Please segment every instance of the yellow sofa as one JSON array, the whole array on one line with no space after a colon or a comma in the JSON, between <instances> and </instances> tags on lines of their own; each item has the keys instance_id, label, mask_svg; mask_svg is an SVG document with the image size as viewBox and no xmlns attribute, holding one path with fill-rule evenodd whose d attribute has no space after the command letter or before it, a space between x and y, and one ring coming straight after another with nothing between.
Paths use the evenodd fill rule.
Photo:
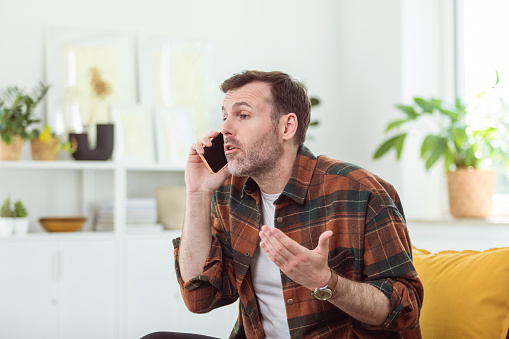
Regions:
<instances>
[{"instance_id":1,"label":"yellow sofa","mask_svg":"<svg viewBox=\"0 0 509 339\"><path fill-rule=\"evenodd\" d=\"M414 264L422 280L424 287L424 300L420 318L423 339L471 338L476 339L500 339L509 338L509 248L500 248L483 251L445 251L434 253L413 247Z\"/></svg>"}]
</instances>

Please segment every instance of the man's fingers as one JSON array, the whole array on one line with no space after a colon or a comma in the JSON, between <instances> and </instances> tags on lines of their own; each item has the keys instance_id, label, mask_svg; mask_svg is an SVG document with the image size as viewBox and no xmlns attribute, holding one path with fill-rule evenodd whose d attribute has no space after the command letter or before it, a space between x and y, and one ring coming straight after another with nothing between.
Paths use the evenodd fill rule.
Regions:
<instances>
[{"instance_id":1,"label":"man's fingers","mask_svg":"<svg viewBox=\"0 0 509 339\"><path fill-rule=\"evenodd\" d=\"M282 243L285 248L293 255L298 255L300 251L304 249L302 246L293 240L281 231L281 230L275 228L271 230L272 234L278 241Z\"/></svg>"},{"instance_id":2,"label":"man's fingers","mask_svg":"<svg viewBox=\"0 0 509 339\"><path fill-rule=\"evenodd\" d=\"M191 147L190 154L193 154L193 150L197 153L202 154L204 153L204 147L211 147L212 145L211 139L216 137L220 133L216 131L209 131L206 136L198 139Z\"/></svg>"},{"instance_id":3,"label":"man's fingers","mask_svg":"<svg viewBox=\"0 0 509 339\"><path fill-rule=\"evenodd\" d=\"M276 263L281 263L278 266L284 265L288 263L288 258L291 254L284 246L281 242L270 233L270 229L266 226L263 226L267 228L262 228L260 235L262 241L260 245L268 255L271 260Z\"/></svg>"},{"instance_id":4,"label":"man's fingers","mask_svg":"<svg viewBox=\"0 0 509 339\"><path fill-rule=\"evenodd\" d=\"M209 131L206 136L210 139L210 138L214 138L218 136L217 135L221 132L215 131Z\"/></svg>"}]
</instances>

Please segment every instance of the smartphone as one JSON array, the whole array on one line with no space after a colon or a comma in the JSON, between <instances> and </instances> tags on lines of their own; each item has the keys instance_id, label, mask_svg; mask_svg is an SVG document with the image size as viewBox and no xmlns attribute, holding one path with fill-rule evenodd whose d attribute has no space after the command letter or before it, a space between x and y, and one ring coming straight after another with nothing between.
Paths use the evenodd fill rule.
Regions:
<instances>
[{"instance_id":1,"label":"smartphone","mask_svg":"<svg viewBox=\"0 0 509 339\"><path fill-rule=\"evenodd\" d=\"M219 133L216 137L212 139L212 147L204 147L204 154L198 154L201 158L205 165L212 174L216 173L222 169L227 163L227 161L224 150L224 143L223 134Z\"/></svg>"}]
</instances>

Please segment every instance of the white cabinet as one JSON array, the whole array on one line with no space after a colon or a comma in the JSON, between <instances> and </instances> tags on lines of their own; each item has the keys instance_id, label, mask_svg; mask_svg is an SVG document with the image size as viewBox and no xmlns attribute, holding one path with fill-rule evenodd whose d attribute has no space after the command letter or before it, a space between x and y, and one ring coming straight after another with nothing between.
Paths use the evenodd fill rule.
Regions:
<instances>
[{"instance_id":1,"label":"white cabinet","mask_svg":"<svg viewBox=\"0 0 509 339\"><path fill-rule=\"evenodd\" d=\"M107 240L70 240L58 243L60 256L59 261L59 286L58 291L59 299L59 338L72 339L107 338L115 338L117 329L116 322L116 287L115 242L112 238Z\"/></svg>"},{"instance_id":2,"label":"white cabinet","mask_svg":"<svg viewBox=\"0 0 509 339\"><path fill-rule=\"evenodd\" d=\"M127 244L127 323L129 339L138 339L147 334L158 331L175 331L175 327L178 322L178 314L182 312L175 301L180 296L179 288L173 273L173 258L171 240L166 236L159 238L137 237L129 237Z\"/></svg>"},{"instance_id":3,"label":"white cabinet","mask_svg":"<svg viewBox=\"0 0 509 339\"><path fill-rule=\"evenodd\" d=\"M66 338L114 338L117 331L115 317L115 244L113 237L107 240L85 239L68 239L64 236L61 240L47 237L33 239L29 237L0 242L0 319L2 319L0 329L0 338L46 338L51 339Z\"/></svg>"},{"instance_id":4,"label":"white cabinet","mask_svg":"<svg viewBox=\"0 0 509 339\"><path fill-rule=\"evenodd\" d=\"M56 247L54 243L44 242L0 242L0 338L29 338L52 339L57 338L58 317L57 306L57 290L56 273L54 264L56 259Z\"/></svg>"},{"instance_id":5,"label":"white cabinet","mask_svg":"<svg viewBox=\"0 0 509 339\"><path fill-rule=\"evenodd\" d=\"M179 232L165 232L165 235L153 236L128 236L127 247L127 280L128 284L127 293L127 309L128 339L138 339L144 335L158 331L168 331L201 334L222 338L227 338L231 331L237 318L238 304L229 305L212 311L206 314L192 314L183 303L175 273L174 267L172 239L179 236Z\"/></svg>"}]
</instances>

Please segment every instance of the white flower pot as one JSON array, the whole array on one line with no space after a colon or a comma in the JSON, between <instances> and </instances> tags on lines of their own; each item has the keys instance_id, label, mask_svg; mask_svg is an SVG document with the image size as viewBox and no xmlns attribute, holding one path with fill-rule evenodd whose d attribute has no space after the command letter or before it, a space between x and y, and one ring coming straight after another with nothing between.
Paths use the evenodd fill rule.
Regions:
<instances>
[{"instance_id":1,"label":"white flower pot","mask_svg":"<svg viewBox=\"0 0 509 339\"><path fill-rule=\"evenodd\" d=\"M0 237L9 237L11 236L13 232L14 223L13 219L15 218L4 218L0 217Z\"/></svg>"},{"instance_id":2,"label":"white flower pot","mask_svg":"<svg viewBox=\"0 0 509 339\"><path fill-rule=\"evenodd\" d=\"M14 234L18 236L23 236L27 234L28 233L29 225L29 219L26 217L22 218L13 218L13 222Z\"/></svg>"}]
</instances>

